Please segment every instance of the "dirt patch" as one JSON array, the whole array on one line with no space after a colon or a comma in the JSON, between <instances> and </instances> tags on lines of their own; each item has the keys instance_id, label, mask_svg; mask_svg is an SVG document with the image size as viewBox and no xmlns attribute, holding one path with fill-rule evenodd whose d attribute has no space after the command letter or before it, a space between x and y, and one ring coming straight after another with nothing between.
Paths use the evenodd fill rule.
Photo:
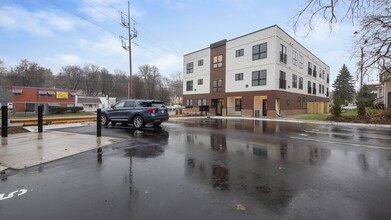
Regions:
<instances>
[{"instance_id":1,"label":"dirt patch","mask_svg":"<svg viewBox=\"0 0 391 220\"><path fill-rule=\"evenodd\" d=\"M9 128L8 129L8 134L15 134L28 132L30 132L22 127L11 127ZM0 127L0 132L2 132L2 130Z\"/></svg>"}]
</instances>

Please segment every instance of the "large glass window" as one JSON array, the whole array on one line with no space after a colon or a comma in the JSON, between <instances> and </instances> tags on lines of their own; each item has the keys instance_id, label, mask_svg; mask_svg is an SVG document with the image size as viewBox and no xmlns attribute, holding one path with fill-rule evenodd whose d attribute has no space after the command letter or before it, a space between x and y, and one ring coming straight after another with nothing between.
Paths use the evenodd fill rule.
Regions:
<instances>
[{"instance_id":1,"label":"large glass window","mask_svg":"<svg viewBox=\"0 0 391 220\"><path fill-rule=\"evenodd\" d=\"M222 92L222 80L214 80L213 83L213 91L214 93L218 92Z\"/></svg>"},{"instance_id":2,"label":"large glass window","mask_svg":"<svg viewBox=\"0 0 391 220\"><path fill-rule=\"evenodd\" d=\"M253 71L252 74L252 86L255 86L266 85L266 78L267 74L266 70L261 70L259 71Z\"/></svg>"},{"instance_id":3,"label":"large glass window","mask_svg":"<svg viewBox=\"0 0 391 220\"><path fill-rule=\"evenodd\" d=\"M267 43L262 43L264 44L261 44L253 46L252 51L252 59L253 61L256 60L267 58Z\"/></svg>"},{"instance_id":4,"label":"large glass window","mask_svg":"<svg viewBox=\"0 0 391 220\"><path fill-rule=\"evenodd\" d=\"M303 90L303 77L299 77L299 89Z\"/></svg>"},{"instance_id":5,"label":"large glass window","mask_svg":"<svg viewBox=\"0 0 391 220\"><path fill-rule=\"evenodd\" d=\"M313 90L313 94L316 94L316 83L313 83L313 87L312 88Z\"/></svg>"},{"instance_id":6,"label":"large glass window","mask_svg":"<svg viewBox=\"0 0 391 220\"><path fill-rule=\"evenodd\" d=\"M298 53L295 51L293 51L292 58L292 64L297 66L298 64Z\"/></svg>"},{"instance_id":7,"label":"large glass window","mask_svg":"<svg viewBox=\"0 0 391 220\"><path fill-rule=\"evenodd\" d=\"M214 56L213 59L213 68L217 68L222 67L223 59L223 55L217 55L219 56Z\"/></svg>"},{"instance_id":8,"label":"large glass window","mask_svg":"<svg viewBox=\"0 0 391 220\"><path fill-rule=\"evenodd\" d=\"M193 73L193 67L194 69L193 64L193 62L189 62L191 63L187 63L186 68L186 72L187 74L192 73Z\"/></svg>"},{"instance_id":9,"label":"large glass window","mask_svg":"<svg viewBox=\"0 0 391 220\"><path fill-rule=\"evenodd\" d=\"M193 100L192 99L188 99L186 102L186 107L193 107Z\"/></svg>"},{"instance_id":10,"label":"large glass window","mask_svg":"<svg viewBox=\"0 0 391 220\"><path fill-rule=\"evenodd\" d=\"M284 71L280 71L279 86L280 89L286 89L286 73Z\"/></svg>"},{"instance_id":11,"label":"large glass window","mask_svg":"<svg viewBox=\"0 0 391 220\"><path fill-rule=\"evenodd\" d=\"M308 62L308 75L312 75L312 63L310 62Z\"/></svg>"},{"instance_id":12,"label":"large glass window","mask_svg":"<svg viewBox=\"0 0 391 220\"><path fill-rule=\"evenodd\" d=\"M235 99L235 111L241 111L242 103L242 99Z\"/></svg>"},{"instance_id":13,"label":"large glass window","mask_svg":"<svg viewBox=\"0 0 391 220\"><path fill-rule=\"evenodd\" d=\"M293 88L297 88L297 75L293 74L292 75L292 86Z\"/></svg>"},{"instance_id":14,"label":"large glass window","mask_svg":"<svg viewBox=\"0 0 391 220\"><path fill-rule=\"evenodd\" d=\"M186 84L186 91L193 91L193 81L191 80L192 81L187 81Z\"/></svg>"},{"instance_id":15,"label":"large glass window","mask_svg":"<svg viewBox=\"0 0 391 220\"><path fill-rule=\"evenodd\" d=\"M287 53L286 46L285 46L282 44L280 44L280 62L282 62L286 64L287 62Z\"/></svg>"},{"instance_id":16,"label":"large glass window","mask_svg":"<svg viewBox=\"0 0 391 220\"><path fill-rule=\"evenodd\" d=\"M308 81L308 91L307 91L309 95L310 93L311 95L312 91L311 85L312 85L310 81Z\"/></svg>"},{"instance_id":17,"label":"large glass window","mask_svg":"<svg viewBox=\"0 0 391 220\"><path fill-rule=\"evenodd\" d=\"M203 106L207 105L207 103L206 99L198 99L198 104L197 102L198 106Z\"/></svg>"}]
</instances>

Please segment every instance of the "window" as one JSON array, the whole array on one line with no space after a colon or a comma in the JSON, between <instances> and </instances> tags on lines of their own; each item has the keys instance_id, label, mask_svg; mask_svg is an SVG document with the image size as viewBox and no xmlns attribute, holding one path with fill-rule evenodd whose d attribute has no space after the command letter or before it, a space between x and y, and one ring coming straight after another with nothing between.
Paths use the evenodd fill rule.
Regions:
<instances>
[{"instance_id":1,"label":"window","mask_svg":"<svg viewBox=\"0 0 391 220\"><path fill-rule=\"evenodd\" d=\"M186 68L186 72L187 74L192 73L193 73L193 62L189 62L191 63L187 63Z\"/></svg>"},{"instance_id":2,"label":"window","mask_svg":"<svg viewBox=\"0 0 391 220\"><path fill-rule=\"evenodd\" d=\"M203 66L203 58L202 60L198 60L198 66Z\"/></svg>"},{"instance_id":3,"label":"window","mask_svg":"<svg viewBox=\"0 0 391 220\"><path fill-rule=\"evenodd\" d=\"M316 83L313 83L313 87L312 88L313 90L313 94L316 94Z\"/></svg>"},{"instance_id":4,"label":"window","mask_svg":"<svg viewBox=\"0 0 391 220\"><path fill-rule=\"evenodd\" d=\"M297 75L293 74L292 75L292 86L293 88L297 88Z\"/></svg>"},{"instance_id":5,"label":"window","mask_svg":"<svg viewBox=\"0 0 391 220\"><path fill-rule=\"evenodd\" d=\"M220 92L222 92L222 80L217 80L213 81L213 93Z\"/></svg>"},{"instance_id":6,"label":"window","mask_svg":"<svg viewBox=\"0 0 391 220\"><path fill-rule=\"evenodd\" d=\"M311 82L311 81L308 81L308 92L307 90L308 94L310 94L312 93Z\"/></svg>"},{"instance_id":7,"label":"window","mask_svg":"<svg viewBox=\"0 0 391 220\"><path fill-rule=\"evenodd\" d=\"M322 68L319 68L319 77L322 78L322 70L323 72Z\"/></svg>"},{"instance_id":8,"label":"window","mask_svg":"<svg viewBox=\"0 0 391 220\"><path fill-rule=\"evenodd\" d=\"M327 74L327 78L326 82L329 83L329 74Z\"/></svg>"},{"instance_id":9,"label":"window","mask_svg":"<svg viewBox=\"0 0 391 220\"><path fill-rule=\"evenodd\" d=\"M322 77L324 80L325 76L325 71L323 69L322 73Z\"/></svg>"},{"instance_id":10,"label":"window","mask_svg":"<svg viewBox=\"0 0 391 220\"><path fill-rule=\"evenodd\" d=\"M280 71L279 86L280 89L286 89L286 73L282 71Z\"/></svg>"},{"instance_id":11,"label":"window","mask_svg":"<svg viewBox=\"0 0 391 220\"><path fill-rule=\"evenodd\" d=\"M308 75L312 75L312 63L310 62L308 62Z\"/></svg>"},{"instance_id":12,"label":"window","mask_svg":"<svg viewBox=\"0 0 391 220\"><path fill-rule=\"evenodd\" d=\"M319 94L321 94L322 88L321 84L319 84L319 91L318 89Z\"/></svg>"},{"instance_id":13,"label":"window","mask_svg":"<svg viewBox=\"0 0 391 220\"><path fill-rule=\"evenodd\" d=\"M132 107L136 107L135 102L133 101L126 101L124 107L129 107L127 108Z\"/></svg>"},{"instance_id":14,"label":"window","mask_svg":"<svg viewBox=\"0 0 391 220\"><path fill-rule=\"evenodd\" d=\"M267 58L267 43L262 43L264 44L261 44L253 46L252 51L252 59L253 61L256 60Z\"/></svg>"},{"instance_id":15,"label":"window","mask_svg":"<svg viewBox=\"0 0 391 220\"><path fill-rule=\"evenodd\" d=\"M238 81L243 80L243 73L239 73L235 74L235 81Z\"/></svg>"},{"instance_id":16,"label":"window","mask_svg":"<svg viewBox=\"0 0 391 220\"><path fill-rule=\"evenodd\" d=\"M286 64L287 62L286 46L285 46L282 44L280 44L280 62L282 62Z\"/></svg>"},{"instance_id":17,"label":"window","mask_svg":"<svg viewBox=\"0 0 391 220\"><path fill-rule=\"evenodd\" d=\"M299 67L302 68L303 68L304 63L304 59L302 55L299 55Z\"/></svg>"},{"instance_id":18,"label":"window","mask_svg":"<svg viewBox=\"0 0 391 220\"><path fill-rule=\"evenodd\" d=\"M197 102L198 106L206 106L207 104L207 103L206 99L198 99L198 104Z\"/></svg>"},{"instance_id":19,"label":"window","mask_svg":"<svg viewBox=\"0 0 391 220\"><path fill-rule=\"evenodd\" d=\"M198 85L203 85L203 79L198 79Z\"/></svg>"},{"instance_id":20,"label":"window","mask_svg":"<svg viewBox=\"0 0 391 220\"><path fill-rule=\"evenodd\" d=\"M324 92L324 88L325 88L323 84L322 87L322 94L326 93Z\"/></svg>"},{"instance_id":21,"label":"window","mask_svg":"<svg viewBox=\"0 0 391 220\"><path fill-rule=\"evenodd\" d=\"M313 65L313 77L317 77L317 72L316 67L317 66Z\"/></svg>"},{"instance_id":22,"label":"window","mask_svg":"<svg viewBox=\"0 0 391 220\"><path fill-rule=\"evenodd\" d=\"M299 77L299 89L303 90L303 77Z\"/></svg>"},{"instance_id":23,"label":"window","mask_svg":"<svg viewBox=\"0 0 391 220\"><path fill-rule=\"evenodd\" d=\"M292 58L292 64L296 66L298 65L298 53L295 51L293 51Z\"/></svg>"},{"instance_id":24,"label":"window","mask_svg":"<svg viewBox=\"0 0 391 220\"><path fill-rule=\"evenodd\" d=\"M238 49L240 50L236 50L236 57L239 57L244 56L244 49Z\"/></svg>"},{"instance_id":25,"label":"window","mask_svg":"<svg viewBox=\"0 0 391 220\"><path fill-rule=\"evenodd\" d=\"M307 109L307 101L306 97L303 97L302 100L302 105L304 109Z\"/></svg>"},{"instance_id":26,"label":"window","mask_svg":"<svg viewBox=\"0 0 391 220\"><path fill-rule=\"evenodd\" d=\"M25 112L35 112L35 103L26 103L25 110Z\"/></svg>"},{"instance_id":27,"label":"window","mask_svg":"<svg viewBox=\"0 0 391 220\"><path fill-rule=\"evenodd\" d=\"M235 111L241 111L242 103L242 99L235 99Z\"/></svg>"},{"instance_id":28,"label":"window","mask_svg":"<svg viewBox=\"0 0 391 220\"><path fill-rule=\"evenodd\" d=\"M192 81L187 81L186 84L186 91L193 91L193 81L191 80Z\"/></svg>"},{"instance_id":29,"label":"window","mask_svg":"<svg viewBox=\"0 0 391 220\"><path fill-rule=\"evenodd\" d=\"M186 102L186 107L193 107L193 100L192 99L188 99Z\"/></svg>"},{"instance_id":30,"label":"window","mask_svg":"<svg viewBox=\"0 0 391 220\"><path fill-rule=\"evenodd\" d=\"M301 98L300 95L297 99L297 108L300 109L302 108L301 102Z\"/></svg>"},{"instance_id":31,"label":"window","mask_svg":"<svg viewBox=\"0 0 391 220\"><path fill-rule=\"evenodd\" d=\"M267 73L266 70L262 70L260 71L256 71L252 72L252 86L255 86L266 85L266 77Z\"/></svg>"},{"instance_id":32,"label":"window","mask_svg":"<svg viewBox=\"0 0 391 220\"><path fill-rule=\"evenodd\" d=\"M327 86L326 91L326 96L329 97L329 88Z\"/></svg>"},{"instance_id":33,"label":"window","mask_svg":"<svg viewBox=\"0 0 391 220\"><path fill-rule=\"evenodd\" d=\"M219 56L214 56L213 59L213 68L217 68L222 67L223 57L223 55L217 55Z\"/></svg>"}]
</instances>

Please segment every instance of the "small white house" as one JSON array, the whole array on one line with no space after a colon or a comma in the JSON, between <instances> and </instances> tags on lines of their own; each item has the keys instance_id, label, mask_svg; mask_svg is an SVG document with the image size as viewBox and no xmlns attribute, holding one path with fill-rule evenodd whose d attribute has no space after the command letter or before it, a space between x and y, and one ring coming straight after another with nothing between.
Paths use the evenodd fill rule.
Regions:
<instances>
[{"instance_id":1,"label":"small white house","mask_svg":"<svg viewBox=\"0 0 391 220\"><path fill-rule=\"evenodd\" d=\"M109 97L111 98L105 97L90 97L80 96L76 96L76 106L81 106L85 112L94 112L99 108L108 108L116 103L116 98L114 97Z\"/></svg>"}]
</instances>

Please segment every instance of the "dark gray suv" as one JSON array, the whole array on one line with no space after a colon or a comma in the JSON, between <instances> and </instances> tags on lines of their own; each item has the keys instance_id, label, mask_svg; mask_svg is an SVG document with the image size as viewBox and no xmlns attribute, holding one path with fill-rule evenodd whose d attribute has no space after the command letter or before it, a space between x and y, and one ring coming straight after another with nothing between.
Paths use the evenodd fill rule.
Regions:
<instances>
[{"instance_id":1,"label":"dark gray suv","mask_svg":"<svg viewBox=\"0 0 391 220\"><path fill-rule=\"evenodd\" d=\"M102 124L107 125L111 122L114 126L118 122L129 124L133 124L133 126L139 129L143 127L148 124L152 124L155 126L159 126L163 122L169 120L169 115L167 109L162 101L152 100L124 100L120 101L110 108L102 109L101 120Z\"/></svg>"}]
</instances>

